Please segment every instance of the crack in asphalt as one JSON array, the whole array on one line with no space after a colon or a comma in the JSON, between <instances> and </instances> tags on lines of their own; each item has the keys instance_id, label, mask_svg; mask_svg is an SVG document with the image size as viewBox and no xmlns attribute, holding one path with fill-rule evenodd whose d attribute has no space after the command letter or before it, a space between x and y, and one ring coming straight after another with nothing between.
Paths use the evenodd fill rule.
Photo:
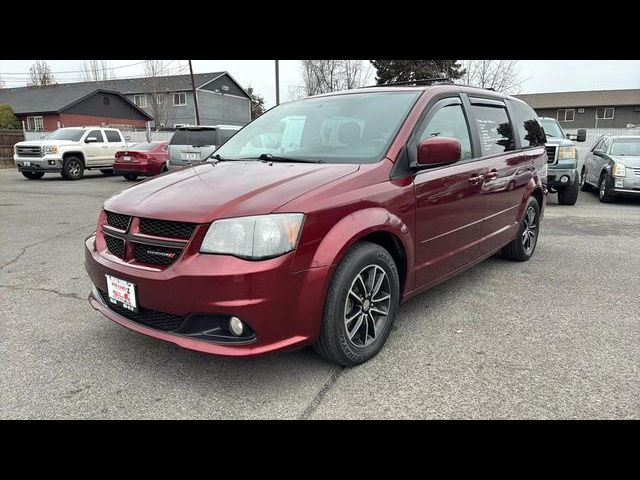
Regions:
<instances>
[{"instance_id":1,"label":"crack in asphalt","mask_svg":"<svg viewBox=\"0 0 640 480\"><path fill-rule=\"evenodd\" d=\"M65 298L70 298L79 300L84 301L87 299L76 293L64 293L54 289L43 288L27 287L22 287L11 285L0 285L0 288L4 288L12 290L17 290L36 291L52 293L58 296Z\"/></svg>"},{"instance_id":2,"label":"crack in asphalt","mask_svg":"<svg viewBox=\"0 0 640 480\"><path fill-rule=\"evenodd\" d=\"M96 225L92 222L91 224L73 229L69 231L56 235L35 243L23 247L21 252L17 256L11 260L0 266L0 271L11 265L15 263L25 254L28 249L38 246L55 239L66 235Z\"/></svg>"},{"instance_id":3,"label":"crack in asphalt","mask_svg":"<svg viewBox=\"0 0 640 480\"><path fill-rule=\"evenodd\" d=\"M34 195L55 196L69 196L69 194L64 192L36 192L16 190L2 190L3 193L16 193L26 195ZM78 193L74 192L74 196L78 196L87 197L93 198L104 199L107 194L99 195L95 195L84 193Z\"/></svg>"},{"instance_id":4,"label":"crack in asphalt","mask_svg":"<svg viewBox=\"0 0 640 480\"><path fill-rule=\"evenodd\" d=\"M307 420L317 409L326 395L345 371L346 367L342 366L338 366L332 373L328 380L323 385L319 391L314 396L309 404L298 418L298 420Z\"/></svg>"}]
</instances>

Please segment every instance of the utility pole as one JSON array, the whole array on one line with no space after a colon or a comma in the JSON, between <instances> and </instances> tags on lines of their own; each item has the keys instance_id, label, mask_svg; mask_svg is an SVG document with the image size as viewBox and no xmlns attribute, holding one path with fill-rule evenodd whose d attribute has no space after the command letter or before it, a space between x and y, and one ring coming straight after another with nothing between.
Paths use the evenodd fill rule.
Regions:
<instances>
[{"instance_id":1,"label":"utility pole","mask_svg":"<svg viewBox=\"0 0 640 480\"><path fill-rule=\"evenodd\" d=\"M276 93L276 105L279 105L279 60L275 60L275 73Z\"/></svg>"},{"instance_id":2,"label":"utility pole","mask_svg":"<svg viewBox=\"0 0 640 480\"><path fill-rule=\"evenodd\" d=\"M197 93L196 91L194 79L192 67L192 61L188 59L189 65L191 82L192 86L192 90L194 99L195 112L196 118L196 125L200 125L199 108L198 109Z\"/></svg>"}]
</instances>

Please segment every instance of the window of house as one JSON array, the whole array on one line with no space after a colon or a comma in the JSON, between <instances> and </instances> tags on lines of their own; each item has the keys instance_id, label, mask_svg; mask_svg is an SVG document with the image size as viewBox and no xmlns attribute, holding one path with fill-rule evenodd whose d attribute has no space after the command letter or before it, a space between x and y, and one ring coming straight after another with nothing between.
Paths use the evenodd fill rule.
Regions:
<instances>
[{"instance_id":1,"label":"window of house","mask_svg":"<svg viewBox=\"0 0 640 480\"><path fill-rule=\"evenodd\" d=\"M538 121L538 117L531 107L523 103L517 102L511 102L510 104L513 117L513 122L520 140L521 148L544 145L546 142L546 137L541 125Z\"/></svg>"},{"instance_id":2,"label":"window of house","mask_svg":"<svg viewBox=\"0 0 640 480\"><path fill-rule=\"evenodd\" d=\"M41 116L30 116L28 117L27 118L27 130L32 131L44 131L43 117Z\"/></svg>"},{"instance_id":3,"label":"window of house","mask_svg":"<svg viewBox=\"0 0 640 480\"><path fill-rule=\"evenodd\" d=\"M428 138L436 136L454 138L460 141L461 145L461 160L465 160L472 157L470 138L468 127L461 105L449 105L438 110L431 119L422 132L419 140L422 141Z\"/></svg>"},{"instance_id":4,"label":"window of house","mask_svg":"<svg viewBox=\"0 0 640 480\"><path fill-rule=\"evenodd\" d=\"M184 92L178 92L173 94L173 105L176 106L185 106L187 103L186 97L186 93Z\"/></svg>"},{"instance_id":5,"label":"window of house","mask_svg":"<svg viewBox=\"0 0 640 480\"><path fill-rule=\"evenodd\" d=\"M502 107L482 105L472 105L473 114L475 118L480 138L482 156L492 155L515 149L515 145L513 131L506 109Z\"/></svg>"},{"instance_id":6,"label":"window of house","mask_svg":"<svg viewBox=\"0 0 640 480\"><path fill-rule=\"evenodd\" d=\"M614 117L614 108L612 107L606 107L604 108L597 108L596 111L596 118L599 119L613 119Z\"/></svg>"},{"instance_id":7,"label":"window of house","mask_svg":"<svg viewBox=\"0 0 640 480\"><path fill-rule=\"evenodd\" d=\"M573 122L575 118L575 109L558 109L557 114L557 120L561 122Z\"/></svg>"},{"instance_id":8,"label":"window of house","mask_svg":"<svg viewBox=\"0 0 640 480\"><path fill-rule=\"evenodd\" d=\"M107 142L112 142L114 143L123 141L120 136L119 132L118 132L114 130L104 130L105 134L107 138Z\"/></svg>"},{"instance_id":9,"label":"window of house","mask_svg":"<svg viewBox=\"0 0 640 480\"><path fill-rule=\"evenodd\" d=\"M134 104L139 107L142 108L146 108L147 106L147 98L145 94L139 94L133 96Z\"/></svg>"}]
</instances>

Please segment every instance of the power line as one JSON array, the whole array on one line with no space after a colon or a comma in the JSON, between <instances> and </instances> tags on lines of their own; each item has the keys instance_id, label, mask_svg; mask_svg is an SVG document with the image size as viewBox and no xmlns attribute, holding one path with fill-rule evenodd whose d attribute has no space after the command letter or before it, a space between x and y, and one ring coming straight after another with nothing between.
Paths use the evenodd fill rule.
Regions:
<instances>
[{"instance_id":1,"label":"power line","mask_svg":"<svg viewBox=\"0 0 640 480\"><path fill-rule=\"evenodd\" d=\"M107 67L103 68L93 69L91 70L101 71L105 71L126 68L137 65L145 64L147 60L130 64L113 67ZM82 73L85 71L83 70L77 70L72 71L52 71L51 73L55 75L61 74ZM3 75L24 75L28 76L31 74L28 72L0 72Z\"/></svg>"}]
</instances>

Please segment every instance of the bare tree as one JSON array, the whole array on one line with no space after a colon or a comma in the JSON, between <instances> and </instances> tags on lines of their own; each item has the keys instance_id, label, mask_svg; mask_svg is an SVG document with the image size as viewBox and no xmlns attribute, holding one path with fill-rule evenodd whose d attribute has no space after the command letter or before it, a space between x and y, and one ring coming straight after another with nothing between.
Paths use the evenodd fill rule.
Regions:
<instances>
[{"instance_id":1,"label":"bare tree","mask_svg":"<svg viewBox=\"0 0 640 480\"><path fill-rule=\"evenodd\" d=\"M80 77L82 81L101 81L114 79L115 75L110 62L105 60L86 60L82 62Z\"/></svg>"},{"instance_id":2,"label":"bare tree","mask_svg":"<svg viewBox=\"0 0 640 480\"><path fill-rule=\"evenodd\" d=\"M301 64L301 71L304 84L301 86L294 86L289 88L289 94L295 98L305 95L309 96L336 91L361 87L367 82L370 75L370 68L365 69L365 63L361 60L303 60Z\"/></svg>"},{"instance_id":3,"label":"bare tree","mask_svg":"<svg viewBox=\"0 0 640 480\"><path fill-rule=\"evenodd\" d=\"M155 123L156 129L164 125L168 125L174 114L173 100L169 91L169 85L166 77L168 73L167 67L163 60L149 60L144 63L145 85L147 93L147 108Z\"/></svg>"},{"instance_id":4,"label":"bare tree","mask_svg":"<svg viewBox=\"0 0 640 480\"><path fill-rule=\"evenodd\" d=\"M525 80L521 77L517 60L466 60L462 62L466 72L460 80L461 83L490 89L507 94L514 94L519 92L522 85Z\"/></svg>"},{"instance_id":5,"label":"bare tree","mask_svg":"<svg viewBox=\"0 0 640 480\"><path fill-rule=\"evenodd\" d=\"M52 72L50 67L46 61L40 60L31 66L29 70L30 81L28 85L32 87L44 87L54 85L56 84L55 78Z\"/></svg>"}]
</instances>

